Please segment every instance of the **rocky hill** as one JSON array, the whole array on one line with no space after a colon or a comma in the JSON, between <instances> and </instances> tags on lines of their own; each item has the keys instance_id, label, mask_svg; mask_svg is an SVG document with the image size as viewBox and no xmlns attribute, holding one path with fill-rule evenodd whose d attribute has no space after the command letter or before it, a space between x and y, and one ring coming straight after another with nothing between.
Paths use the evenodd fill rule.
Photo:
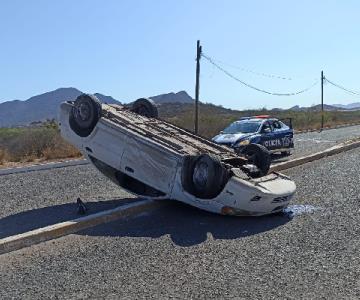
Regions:
<instances>
[{"instance_id":1,"label":"rocky hill","mask_svg":"<svg viewBox=\"0 0 360 300\"><path fill-rule=\"evenodd\" d=\"M24 101L16 100L0 103L0 127L5 127L26 125L32 122L41 121L48 119L57 118L57 114L60 103L66 100L73 100L82 93L82 92L75 88L59 88L59 89L32 97ZM111 103L120 103L111 97L100 94L96 94L100 101Z\"/></svg>"},{"instance_id":2,"label":"rocky hill","mask_svg":"<svg viewBox=\"0 0 360 300\"><path fill-rule=\"evenodd\" d=\"M42 94L34 96L24 101L16 100L0 103L0 127L7 127L28 125L33 122L44 121L47 119L57 119L57 114L60 103L66 100L74 100L83 92L75 88L69 87L71 88L61 88ZM174 103L192 103L193 99L184 91L179 91L181 92L163 94L151 97L157 104ZM115 103L119 104L120 102L112 97L97 93L94 94L104 103L114 104Z\"/></svg>"}]
</instances>

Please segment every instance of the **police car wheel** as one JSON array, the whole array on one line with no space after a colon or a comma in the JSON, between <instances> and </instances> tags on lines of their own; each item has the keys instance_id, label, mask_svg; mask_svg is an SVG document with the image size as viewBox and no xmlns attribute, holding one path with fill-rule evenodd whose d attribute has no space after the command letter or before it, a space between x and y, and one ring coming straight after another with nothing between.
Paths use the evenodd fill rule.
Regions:
<instances>
[{"instance_id":1,"label":"police car wheel","mask_svg":"<svg viewBox=\"0 0 360 300\"><path fill-rule=\"evenodd\" d=\"M241 153L247 158L249 162L253 164L259 169L259 172L258 177L263 176L267 174L270 168L271 162L271 155L269 151L264 146L257 144L249 144L243 149L242 149Z\"/></svg>"}]
</instances>

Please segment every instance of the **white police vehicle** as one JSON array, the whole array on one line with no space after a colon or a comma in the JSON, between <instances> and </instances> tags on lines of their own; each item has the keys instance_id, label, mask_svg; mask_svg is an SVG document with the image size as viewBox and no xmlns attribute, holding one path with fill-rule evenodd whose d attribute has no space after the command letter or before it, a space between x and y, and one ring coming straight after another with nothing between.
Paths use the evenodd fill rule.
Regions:
<instances>
[{"instance_id":1,"label":"white police vehicle","mask_svg":"<svg viewBox=\"0 0 360 300\"><path fill-rule=\"evenodd\" d=\"M248 144L258 144L263 146L268 149L272 153L279 152L284 155L290 155L291 151L294 147L293 136L293 131L291 119L288 117L289 125L287 125L279 119L272 118L268 115L258 115L260 116L244 117L239 120L232 123L212 139L214 142L234 148L237 153L240 153Z\"/></svg>"}]
</instances>

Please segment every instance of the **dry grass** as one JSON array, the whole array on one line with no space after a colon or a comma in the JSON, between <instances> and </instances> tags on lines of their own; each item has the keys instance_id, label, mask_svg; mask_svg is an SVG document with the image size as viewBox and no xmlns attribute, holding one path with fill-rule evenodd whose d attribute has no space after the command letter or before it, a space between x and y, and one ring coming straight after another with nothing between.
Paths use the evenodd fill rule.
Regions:
<instances>
[{"instance_id":1,"label":"dry grass","mask_svg":"<svg viewBox=\"0 0 360 300\"><path fill-rule=\"evenodd\" d=\"M61 138L59 138L50 146L46 148L42 151L42 157L46 160L55 159L70 158L78 157L82 156L78 149L73 146L65 141Z\"/></svg>"},{"instance_id":2,"label":"dry grass","mask_svg":"<svg viewBox=\"0 0 360 300\"><path fill-rule=\"evenodd\" d=\"M4 149L0 149L0 165L4 164L8 159L8 154L6 150Z\"/></svg>"},{"instance_id":3,"label":"dry grass","mask_svg":"<svg viewBox=\"0 0 360 300\"><path fill-rule=\"evenodd\" d=\"M63 158L80 157L81 153L74 147L65 141L61 136L55 123L47 123L42 126L35 128L0 128L0 164L3 164L7 162L31 162L37 160L61 159Z\"/></svg>"}]
</instances>

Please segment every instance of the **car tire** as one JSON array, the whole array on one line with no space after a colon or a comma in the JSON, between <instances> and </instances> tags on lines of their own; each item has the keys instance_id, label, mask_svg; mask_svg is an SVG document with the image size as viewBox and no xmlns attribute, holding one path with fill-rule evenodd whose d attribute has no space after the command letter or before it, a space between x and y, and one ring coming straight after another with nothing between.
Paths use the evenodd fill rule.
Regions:
<instances>
[{"instance_id":1,"label":"car tire","mask_svg":"<svg viewBox=\"0 0 360 300\"><path fill-rule=\"evenodd\" d=\"M241 154L245 156L249 161L249 162L254 164L255 165L256 165L259 170L259 171L258 178L267 174L270 168L271 162L271 155L268 149L261 145L257 144L249 144L241 150Z\"/></svg>"},{"instance_id":2,"label":"car tire","mask_svg":"<svg viewBox=\"0 0 360 300\"><path fill-rule=\"evenodd\" d=\"M146 117L151 118L158 118L158 112L157 108L155 104L151 99L145 98L140 98L133 102L130 109L131 111Z\"/></svg>"},{"instance_id":3,"label":"car tire","mask_svg":"<svg viewBox=\"0 0 360 300\"><path fill-rule=\"evenodd\" d=\"M217 156L208 154L204 154L197 156L190 159L183 165L182 180L184 188L189 192L195 196L199 198L206 199L210 199L214 198L221 192L227 181L228 177L228 172L222 165L220 160Z\"/></svg>"},{"instance_id":4,"label":"car tire","mask_svg":"<svg viewBox=\"0 0 360 300\"><path fill-rule=\"evenodd\" d=\"M83 95L78 96L74 102L72 110L69 116L69 124L71 129L78 135L82 137L86 137L92 132L98 121L101 117L102 110L101 106L101 102L93 95L85 94L81 94Z\"/></svg>"},{"instance_id":5,"label":"car tire","mask_svg":"<svg viewBox=\"0 0 360 300\"><path fill-rule=\"evenodd\" d=\"M290 156L291 154L291 152L289 151L282 151L281 154L283 156Z\"/></svg>"}]
</instances>

